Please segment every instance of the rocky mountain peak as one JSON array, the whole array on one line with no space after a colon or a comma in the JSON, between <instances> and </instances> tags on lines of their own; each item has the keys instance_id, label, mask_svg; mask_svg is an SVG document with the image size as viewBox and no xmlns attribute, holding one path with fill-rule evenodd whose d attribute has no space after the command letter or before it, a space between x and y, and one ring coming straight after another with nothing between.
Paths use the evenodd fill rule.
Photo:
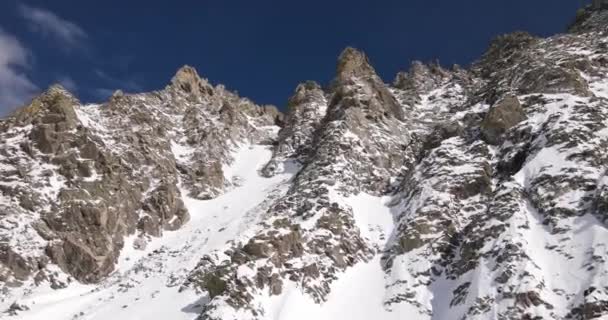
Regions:
<instances>
[{"instance_id":1,"label":"rocky mountain peak","mask_svg":"<svg viewBox=\"0 0 608 320\"><path fill-rule=\"evenodd\" d=\"M80 104L78 99L60 84L53 84L46 90L35 98L28 104L16 110L13 115L13 119L18 123L29 123L37 119L45 118L41 121L52 121L58 117L64 117L68 122L70 127L74 126L76 121L74 106Z\"/></svg>"},{"instance_id":2,"label":"rocky mountain peak","mask_svg":"<svg viewBox=\"0 0 608 320\"><path fill-rule=\"evenodd\" d=\"M288 107L290 110L297 107L305 104L308 102L319 101L324 100L324 96L325 94L321 87L317 82L311 81L307 81L300 84L296 87L294 94L290 98L288 102Z\"/></svg>"},{"instance_id":3,"label":"rocky mountain peak","mask_svg":"<svg viewBox=\"0 0 608 320\"><path fill-rule=\"evenodd\" d=\"M410 90L419 93L428 92L437 87L451 77L450 72L444 69L437 61L430 64L425 64L419 61L413 61L408 72L400 72L397 74L393 83L395 87L404 90Z\"/></svg>"},{"instance_id":4,"label":"rocky mountain peak","mask_svg":"<svg viewBox=\"0 0 608 320\"><path fill-rule=\"evenodd\" d=\"M304 91L313 91L322 90L321 85L315 81L309 80L302 83L301 83L297 86L295 91L297 92Z\"/></svg>"},{"instance_id":5,"label":"rocky mountain peak","mask_svg":"<svg viewBox=\"0 0 608 320\"><path fill-rule=\"evenodd\" d=\"M202 95L213 95L213 89L206 79L202 79L198 74L195 68L185 65L178 70L174 76L171 81L171 87L176 90L183 93L194 96L199 97Z\"/></svg>"},{"instance_id":6,"label":"rocky mountain peak","mask_svg":"<svg viewBox=\"0 0 608 320\"><path fill-rule=\"evenodd\" d=\"M583 33L592 31L603 32L605 33L608 32L608 11L607 7L603 7L599 9L596 9L592 7L587 7L579 11L573 23L569 26L568 31L572 33Z\"/></svg>"},{"instance_id":7,"label":"rocky mountain peak","mask_svg":"<svg viewBox=\"0 0 608 320\"><path fill-rule=\"evenodd\" d=\"M346 80L352 77L361 77L376 76L375 70L370 64L367 56L363 52L351 47L347 47L340 55L338 59L337 70L337 80Z\"/></svg>"},{"instance_id":8,"label":"rocky mountain peak","mask_svg":"<svg viewBox=\"0 0 608 320\"><path fill-rule=\"evenodd\" d=\"M368 114L369 119L375 119L381 117L395 117L402 120L404 115L395 98L375 71L371 65L367 56L363 52L348 46L339 57L337 67L337 75L330 87L332 98L328 107L328 112L329 118L334 119L342 117L351 112L346 110L358 110L363 114Z\"/></svg>"},{"instance_id":9,"label":"rocky mountain peak","mask_svg":"<svg viewBox=\"0 0 608 320\"><path fill-rule=\"evenodd\" d=\"M60 95L68 97L72 99L75 99L74 95L67 90L64 86L58 83L49 86L45 92L44 91L43 95L50 96L55 96Z\"/></svg>"},{"instance_id":10,"label":"rocky mountain peak","mask_svg":"<svg viewBox=\"0 0 608 320\"><path fill-rule=\"evenodd\" d=\"M74 105L81 104L77 97L68 90L62 85L57 83L51 85L44 91L39 95L32 100L36 101L40 101L45 103L50 104L57 101L64 100Z\"/></svg>"}]
</instances>

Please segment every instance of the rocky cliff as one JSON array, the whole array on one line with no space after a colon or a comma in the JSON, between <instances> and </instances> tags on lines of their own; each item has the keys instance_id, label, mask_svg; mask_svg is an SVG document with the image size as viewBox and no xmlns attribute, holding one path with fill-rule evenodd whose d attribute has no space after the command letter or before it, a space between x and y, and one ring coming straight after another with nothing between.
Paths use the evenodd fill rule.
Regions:
<instances>
[{"instance_id":1,"label":"rocky cliff","mask_svg":"<svg viewBox=\"0 0 608 320\"><path fill-rule=\"evenodd\" d=\"M153 318L190 319L406 319L590 319L608 317L608 118L608 11L585 11L566 33L543 39L524 33L507 34L492 41L485 55L467 69L415 62L389 85L380 78L364 53L349 47L339 56L334 80L325 88L311 81L298 85L284 115L272 106L261 106L202 79L192 67L182 67L164 90L138 94L116 93L103 105L83 105L66 90L56 85L0 123L0 275L2 302L7 314L30 319L51 314L58 319ZM49 295L70 297L50 300Z\"/></svg>"}]
</instances>

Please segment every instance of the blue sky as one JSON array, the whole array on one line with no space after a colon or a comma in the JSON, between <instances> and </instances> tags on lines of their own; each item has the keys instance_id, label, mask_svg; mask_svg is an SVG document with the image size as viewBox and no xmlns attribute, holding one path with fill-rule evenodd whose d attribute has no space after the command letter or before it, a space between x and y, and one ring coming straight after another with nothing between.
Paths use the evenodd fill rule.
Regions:
<instances>
[{"instance_id":1,"label":"blue sky","mask_svg":"<svg viewBox=\"0 0 608 320\"><path fill-rule=\"evenodd\" d=\"M468 65L482 54L491 39L497 35L518 30L525 30L537 35L545 36L564 31L581 2L576 0L436 0L378 0L372 1L314 0L300 1L240 0L193 1L127 0L118 1L18 0L2 0L0 4L0 116L55 82L61 82L84 102L96 102L106 98L116 89L132 92L162 89L178 68L186 63L196 67L200 74L215 84L222 83L259 103L268 103L283 107L297 84L305 80L315 80L325 84L334 76L336 58L344 47L353 46L364 50L383 79L390 83L397 71L407 69L412 60L438 60L445 65L457 64Z\"/></svg>"}]
</instances>

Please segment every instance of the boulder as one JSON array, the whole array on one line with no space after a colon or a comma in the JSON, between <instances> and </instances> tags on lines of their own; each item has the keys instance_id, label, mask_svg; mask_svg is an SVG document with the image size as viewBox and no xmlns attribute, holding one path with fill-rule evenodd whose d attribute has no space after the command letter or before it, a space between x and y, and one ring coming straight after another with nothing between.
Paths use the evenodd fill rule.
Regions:
<instances>
[{"instance_id":1,"label":"boulder","mask_svg":"<svg viewBox=\"0 0 608 320\"><path fill-rule=\"evenodd\" d=\"M513 95L508 95L491 107L481 124L481 133L484 140L490 144L496 145L502 143L501 138L504 133L511 128L527 118L526 117L525 113L517 97Z\"/></svg>"}]
</instances>

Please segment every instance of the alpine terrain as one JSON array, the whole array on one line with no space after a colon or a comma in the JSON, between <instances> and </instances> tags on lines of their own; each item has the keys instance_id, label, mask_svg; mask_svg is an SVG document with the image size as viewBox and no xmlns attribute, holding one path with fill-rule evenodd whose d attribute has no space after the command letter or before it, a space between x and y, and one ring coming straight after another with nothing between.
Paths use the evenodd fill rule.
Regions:
<instances>
[{"instance_id":1,"label":"alpine terrain","mask_svg":"<svg viewBox=\"0 0 608 320\"><path fill-rule=\"evenodd\" d=\"M87 105L57 84L0 122L0 317L10 319L135 320L139 319L262 320L321 320L608 319L608 10L582 10L568 32L543 39L521 32L500 36L491 43L486 53L468 68L414 62L409 71L399 73L392 84L384 84L363 52L347 47L339 57L335 78L326 88L310 81L297 86L284 115L274 106L261 106L199 76L192 67L182 67L163 90L136 94L117 92L103 105Z\"/></svg>"}]
</instances>

